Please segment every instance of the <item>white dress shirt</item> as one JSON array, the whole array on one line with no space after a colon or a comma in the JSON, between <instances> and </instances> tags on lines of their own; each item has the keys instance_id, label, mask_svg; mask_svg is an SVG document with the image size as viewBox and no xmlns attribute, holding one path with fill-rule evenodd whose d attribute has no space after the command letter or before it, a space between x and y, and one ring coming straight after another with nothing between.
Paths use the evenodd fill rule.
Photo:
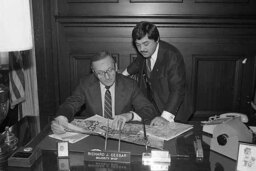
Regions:
<instances>
[{"instance_id":1,"label":"white dress shirt","mask_svg":"<svg viewBox=\"0 0 256 171\"><path fill-rule=\"evenodd\" d=\"M115 113L115 82L109 89L110 93L111 93L112 109L112 116L114 119ZM101 98L102 104L103 118L105 115L104 111L105 99L105 94L107 89L105 88L105 84L104 86L100 81ZM132 112L134 115L133 121L141 121L141 117L139 115L132 111L129 112Z\"/></svg>"}]
</instances>

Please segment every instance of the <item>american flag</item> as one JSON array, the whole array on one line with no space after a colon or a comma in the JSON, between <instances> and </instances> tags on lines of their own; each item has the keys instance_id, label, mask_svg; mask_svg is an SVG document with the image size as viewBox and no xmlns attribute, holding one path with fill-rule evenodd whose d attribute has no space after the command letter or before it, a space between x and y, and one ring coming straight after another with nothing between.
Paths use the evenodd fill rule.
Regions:
<instances>
[{"instance_id":1,"label":"american flag","mask_svg":"<svg viewBox=\"0 0 256 171\"><path fill-rule=\"evenodd\" d=\"M16 105L24 101L25 99L25 78L23 66L22 56L22 52L18 52L18 51L16 52L10 52L9 55L9 63L10 67L9 78L10 85L9 83L10 94L10 98L11 108L13 109L15 106Z\"/></svg>"}]
</instances>

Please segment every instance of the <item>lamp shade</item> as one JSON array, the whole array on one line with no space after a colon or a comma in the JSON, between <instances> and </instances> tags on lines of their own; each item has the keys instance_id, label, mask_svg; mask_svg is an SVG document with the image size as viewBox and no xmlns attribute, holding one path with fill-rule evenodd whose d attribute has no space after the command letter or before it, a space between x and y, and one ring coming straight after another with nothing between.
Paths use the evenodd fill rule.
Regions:
<instances>
[{"instance_id":1,"label":"lamp shade","mask_svg":"<svg viewBox=\"0 0 256 171\"><path fill-rule=\"evenodd\" d=\"M27 50L32 48L32 29L31 22L30 9L30 5L29 0L0 0L0 52L15 51Z\"/></svg>"}]
</instances>

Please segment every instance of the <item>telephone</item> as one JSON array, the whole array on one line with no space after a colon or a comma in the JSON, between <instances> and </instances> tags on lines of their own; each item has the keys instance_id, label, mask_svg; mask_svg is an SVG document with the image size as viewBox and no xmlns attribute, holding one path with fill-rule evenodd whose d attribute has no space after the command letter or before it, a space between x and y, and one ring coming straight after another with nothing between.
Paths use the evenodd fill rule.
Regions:
<instances>
[{"instance_id":1,"label":"telephone","mask_svg":"<svg viewBox=\"0 0 256 171\"><path fill-rule=\"evenodd\" d=\"M248 119L247 115L240 113L225 113L223 114L222 114L218 117L223 118L227 118L231 117L232 118L236 117L240 117L241 121L244 123L248 123Z\"/></svg>"},{"instance_id":2,"label":"telephone","mask_svg":"<svg viewBox=\"0 0 256 171\"><path fill-rule=\"evenodd\" d=\"M227 122L231 120L236 117L240 117L241 122L246 123L248 122L248 118L245 114L239 113L235 113L229 112L231 113L225 113L218 115L211 116L208 121L201 121L202 124L203 122L203 131L210 134L213 134L213 131L215 127L219 124L222 124Z\"/></svg>"},{"instance_id":3,"label":"telephone","mask_svg":"<svg viewBox=\"0 0 256 171\"><path fill-rule=\"evenodd\" d=\"M213 123L216 124L220 122L227 121L229 118L240 117L242 122L245 123L249 122L248 121L248 117L244 114L240 113L235 113L229 112L231 113L226 113L218 115L216 115L209 117L209 120L205 122L209 123Z\"/></svg>"}]
</instances>

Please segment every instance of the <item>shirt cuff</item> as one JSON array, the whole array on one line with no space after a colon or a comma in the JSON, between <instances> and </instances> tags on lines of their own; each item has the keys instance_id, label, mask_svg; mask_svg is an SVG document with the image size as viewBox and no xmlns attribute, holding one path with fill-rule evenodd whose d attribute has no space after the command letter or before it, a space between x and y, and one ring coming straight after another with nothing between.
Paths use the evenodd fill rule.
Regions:
<instances>
[{"instance_id":1,"label":"shirt cuff","mask_svg":"<svg viewBox=\"0 0 256 171\"><path fill-rule=\"evenodd\" d=\"M126 68L122 73L122 75L127 76L129 76L130 75L127 70Z\"/></svg>"},{"instance_id":2,"label":"shirt cuff","mask_svg":"<svg viewBox=\"0 0 256 171\"><path fill-rule=\"evenodd\" d=\"M163 111L161 115L161 117L162 117L168 121L170 122L174 122L175 115L174 115L169 112L165 111Z\"/></svg>"},{"instance_id":3,"label":"shirt cuff","mask_svg":"<svg viewBox=\"0 0 256 171\"><path fill-rule=\"evenodd\" d=\"M140 116L134 112L132 111L129 112L133 113L134 117L133 117L132 121L141 121L142 120Z\"/></svg>"}]
</instances>

